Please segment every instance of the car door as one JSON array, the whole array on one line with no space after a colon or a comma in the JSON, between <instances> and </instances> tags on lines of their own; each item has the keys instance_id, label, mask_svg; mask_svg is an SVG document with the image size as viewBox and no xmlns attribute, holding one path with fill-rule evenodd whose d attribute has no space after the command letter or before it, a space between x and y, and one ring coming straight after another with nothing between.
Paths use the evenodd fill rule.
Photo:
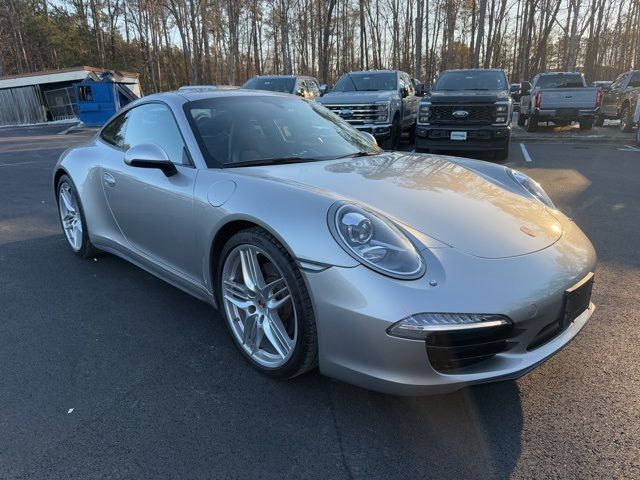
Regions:
<instances>
[{"instance_id":1,"label":"car door","mask_svg":"<svg viewBox=\"0 0 640 480\"><path fill-rule=\"evenodd\" d=\"M176 167L177 174L167 177L160 169L135 167L125 164L123 154L114 156L103 168L103 182L106 199L119 228L132 250L159 265L194 280L199 280L200 265L193 253L195 245L194 237L193 194L197 171L192 165L180 131L169 107L162 103L154 102L140 105L129 111L122 150L141 144L155 144L162 148Z\"/></svg>"},{"instance_id":2,"label":"car door","mask_svg":"<svg viewBox=\"0 0 640 480\"><path fill-rule=\"evenodd\" d=\"M624 83L626 78L626 74L620 74L612 84L609 90L604 94L603 101L603 106L604 114L608 116L618 116L618 100L622 86Z\"/></svg>"},{"instance_id":3,"label":"car door","mask_svg":"<svg viewBox=\"0 0 640 480\"><path fill-rule=\"evenodd\" d=\"M400 91L401 93L403 88L406 88L408 95L402 99L403 104L402 115L402 124L405 128L414 124L417 117L417 113L418 103L414 88L410 78L406 73L400 71L399 79Z\"/></svg>"}]
</instances>

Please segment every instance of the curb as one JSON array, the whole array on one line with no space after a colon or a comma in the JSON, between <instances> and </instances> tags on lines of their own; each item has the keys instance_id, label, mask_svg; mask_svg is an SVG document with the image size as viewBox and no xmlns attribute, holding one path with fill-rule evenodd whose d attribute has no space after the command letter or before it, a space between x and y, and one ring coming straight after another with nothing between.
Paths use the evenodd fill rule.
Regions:
<instances>
[{"instance_id":1,"label":"curb","mask_svg":"<svg viewBox=\"0 0 640 480\"><path fill-rule=\"evenodd\" d=\"M626 138L596 137L580 137L578 136L564 137L545 135L538 136L534 135L528 136L514 134L514 131L511 136L512 141L517 141L531 143L584 143L607 144L619 144L623 145L628 144L634 144L636 140L632 137Z\"/></svg>"}]
</instances>

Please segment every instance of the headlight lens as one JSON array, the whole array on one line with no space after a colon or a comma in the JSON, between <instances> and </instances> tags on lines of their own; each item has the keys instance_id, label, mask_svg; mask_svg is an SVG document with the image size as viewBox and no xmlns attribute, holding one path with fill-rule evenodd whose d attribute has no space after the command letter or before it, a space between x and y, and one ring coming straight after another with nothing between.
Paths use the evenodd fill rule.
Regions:
<instances>
[{"instance_id":1,"label":"headlight lens","mask_svg":"<svg viewBox=\"0 0 640 480\"><path fill-rule=\"evenodd\" d=\"M427 123L429 122L430 114L430 103L424 103L424 102L419 105L419 108L418 123Z\"/></svg>"},{"instance_id":2,"label":"headlight lens","mask_svg":"<svg viewBox=\"0 0 640 480\"><path fill-rule=\"evenodd\" d=\"M366 266L384 274L398 278L409 279L418 278L424 274L425 266L423 260L414 246L404 233L390 221L358 206L349 204L345 204L335 209L331 209L329 221L336 239L348 253L352 255Z\"/></svg>"},{"instance_id":3,"label":"headlight lens","mask_svg":"<svg viewBox=\"0 0 640 480\"><path fill-rule=\"evenodd\" d=\"M506 113L508 109L508 106L506 105L497 105L496 108L496 113Z\"/></svg>"},{"instance_id":4,"label":"headlight lens","mask_svg":"<svg viewBox=\"0 0 640 480\"><path fill-rule=\"evenodd\" d=\"M547 206L555 210L556 208L551 199L540 185L540 184L528 176L521 172L513 169L508 169L508 173L513 180L523 188L532 196Z\"/></svg>"},{"instance_id":5,"label":"headlight lens","mask_svg":"<svg viewBox=\"0 0 640 480\"><path fill-rule=\"evenodd\" d=\"M384 102L380 102L376 103L375 123L387 123L389 116L390 102L386 101Z\"/></svg>"}]
</instances>

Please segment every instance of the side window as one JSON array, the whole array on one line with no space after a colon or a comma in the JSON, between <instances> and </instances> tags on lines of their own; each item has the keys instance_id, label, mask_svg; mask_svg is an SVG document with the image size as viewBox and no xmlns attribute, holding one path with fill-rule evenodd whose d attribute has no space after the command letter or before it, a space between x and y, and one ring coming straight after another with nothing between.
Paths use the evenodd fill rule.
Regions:
<instances>
[{"instance_id":1,"label":"side window","mask_svg":"<svg viewBox=\"0 0 640 480\"><path fill-rule=\"evenodd\" d=\"M414 95L415 91L413 84L410 78L407 73L401 73L401 78L402 76L404 81L406 86L407 86L409 95Z\"/></svg>"},{"instance_id":2,"label":"side window","mask_svg":"<svg viewBox=\"0 0 640 480\"><path fill-rule=\"evenodd\" d=\"M402 74L400 74L398 75L399 89L401 90L406 87L407 87L405 80Z\"/></svg>"},{"instance_id":3,"label":"side window","mask_svg":"<svg viewBox=\"0 0 640 480\"><path fill-rule=\"evenodd\" d=\"M143 144L155 144L161 147L167 154L170 160L176 164L190 164L182 136L171 112L167 106L157 103L150 103L132 109L129 116L125 139L124 149L128 149L133 146Z\"/></svg>"},{"instance_id":4,"label":"side window","mask_svg":"<svg viewBox=\"0 0 640 480\"><path fill-rule=\"evenodd\" d=\"M632 76L627 86L630 87L635 88L639 88L640 86L640 72L635 72Z\"/></svg>"},{"instance_id":5,"label":"side window","mask_svg":"<svg viewBox=\"0 0 640 480\"><path fill-rule=\"evenodd\" d=\"M626 77L626 74L621 74L616 79L611 86L611 89L616 89L620 88L622 84L623 84Z\"/></svg>"},{"instance_id":6,"label":"side window","mask_svg":"<svg viewBox=\"0 0 640 480\"><path fill-rule=\"evenodd\" d=\"M320 91L319 86L316 80L311 78L308 82L309 89L313 97L316 98L320 96Z\"/></svg>"},{"instance_id":7,"label":"side window","mask_svg":"<svg viewBox=\"0 0 640 480\"><path fill-rule=\"evenodd\" d=\"M101 138L106 142L118 148L124 148L124 138L129 112L125 112L114 119L104 128L101 134Z\"/></svg>"},{"instance_id":8,"label":"side window","mask_svg":"<svg viewBox=\"0 0 640 480\"><path fill-rule=\"evenodd\" d=\"M299 80L297 85L296 88L296 94L301 96L303 97L307 97L307 85L305 81L303 80Z\"/></svg>"}]
</instances>

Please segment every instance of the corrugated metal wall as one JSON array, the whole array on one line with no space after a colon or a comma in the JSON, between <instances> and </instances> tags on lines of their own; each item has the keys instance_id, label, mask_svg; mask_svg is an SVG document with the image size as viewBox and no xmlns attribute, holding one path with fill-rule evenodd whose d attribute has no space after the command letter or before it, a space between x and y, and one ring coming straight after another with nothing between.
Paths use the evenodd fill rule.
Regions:
<instances>
[{"instance_id":1,"label":"corrugated metal wall","mask_svg":"<svg viewBox=\"0 0 640 480\"><path fill-rule=\"evenodd\" d=\"M41 123L45 122L46 120L37 86L28 86L26 87L20 87L4 89L0 90L0 125L15 125Z\"/></svg>"}]
</instances>

